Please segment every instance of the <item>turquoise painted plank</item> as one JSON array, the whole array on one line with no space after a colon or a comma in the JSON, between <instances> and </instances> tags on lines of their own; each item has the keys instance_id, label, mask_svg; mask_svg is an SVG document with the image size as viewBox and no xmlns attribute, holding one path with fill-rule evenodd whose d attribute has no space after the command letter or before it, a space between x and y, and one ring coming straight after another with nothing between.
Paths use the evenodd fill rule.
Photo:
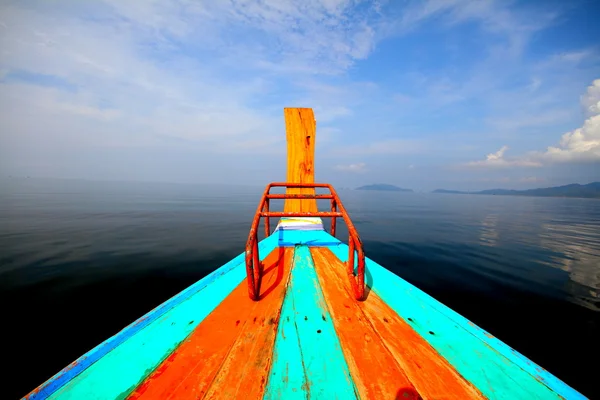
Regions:
<instances>
[{"instance_id":1,"label":"turquoise painted plank","mask_svg":"<svg viewBox=\"0 0 600 400\"><path fill-rule=\"evenodd\" d=\"M245 261L245 253L242 253L224 265L157 307L125 328L115 335L89 351L48 380L37 389L25 397L28 400L45 399L84 370L132 336L150 324L170 310L210 284L220 277L239 265ZM274 247L276 238L272 237L262 241L260 250L268 251L269 249Z\"/></svg>"},{"instance_id":2,"label":"turquoise painted plank","mask_svg":"<svg viewBox=\"0 0 600 400\"><path fill-rule=\"evenodd\" d=\"M323 247L337 245L341 243L341 242L323 230L308 231L292 230L278 230L269 237L276 237L278 242L278 246L283 247L292 247L303 244L315 247L318 246Z\"/></svg>"},{"instance_id":3,"label":"turquoise painted plank","mask_svg":"<svg viewBox=\"0 0 600 400\"><path fill-rule=\"evenodd\" d=\"M277 333L273 351L273 359L269 375L267 386L265 390L264 399L274 400L283 399L289 399L291 400L307 398L306 392L307 384L296 323L296 318L293 297L290 292L291 288L291 283L290 281L284 298L280 315Z\"/></svg>"},{"instance_id":4,"label":"turquoise painted plank","mask_svg":"<svg viewBox=\"0 0 600 400\"><path fill-rule=\"evenodd\" d=\"M326 303L321 289L310 252L307 246L302 245L295 248L291 277L284 301L274 348L274 357L264 399L294 398L333 399L337 398L348 399L357 399L356 390Z\"/></svg>"},{"instance_id":5,"label":"turquoise painted plank","mask_svg":"<svg viewBox=\"0 0 600 400\"><path fill-rule=\"evenodd\" d=\"M586 399L582 395L497 339L486 336L486 332L439 302L373 261L366 258L366 268L371 278L371 289L402 317L445 358L454 366L459 373L477 387L483 394L492 399L558 399L562 397L569 399ZM341 244L330 248L343 262L348 260L348 245Z\"/></svg>"},{"instance_id":6,"label":"turquoise painted plank","mask_svg":"<svg viewBox=\"0 0 600 400\"><path fill-rule=\"evenodd\" d=\"M229 271L189 298L134 335L83 371L51 395L49 399L111 399L124 398L133 390L195 329L206 316L212 312L230 292L246 278L244 257L237 259L237 263ZM262 260L275 248L276 240L266 239L258 245Z\"/></svg>"}]
</instances>

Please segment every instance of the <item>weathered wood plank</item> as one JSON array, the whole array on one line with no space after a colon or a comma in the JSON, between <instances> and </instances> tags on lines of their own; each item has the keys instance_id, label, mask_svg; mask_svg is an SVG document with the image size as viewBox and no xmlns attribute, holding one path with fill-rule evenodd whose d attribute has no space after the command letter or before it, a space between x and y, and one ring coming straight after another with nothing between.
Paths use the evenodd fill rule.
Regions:
<instances>
[{"instance_id":1,"label":"weathered wood plank","mask_svg":"<svg viewBox=\"0 0 600 400\"><path fill-rule=\"evenodd\" d=\"M274 343L281 311L282 304L286 291L292 263L293 248L281 249L273 251L280 254L279 260L271 266L267 264L264 277L261 286L261 296L247 322L242 328L239 336L211 385L205 399L231 399L235 398L258 399L263 397L264 392L273 356ZM183 398L178 395L172 398Z\"/></svg>"},{"instance_id":2,"label":"weathered wood plank","mask_svg":"<svg viewBox=\"0 0 600 400\"><path fill-rule=\"evenodd\" d=\"M436 351L375 293L371 292L364 302L354 302L347 280L344 265L329 249L323 248L311 249L321 284L327 299L345 354L352 353L358 358L356 373L352 370L355 383L361 380L372 390L361 394L364 398L416 397L416 391L424 399L458 398L463 399L483 399L482 395L470 384L462 378L448 362L442 357ZM405 383L396 377L387 381L382 379L383 375L390 372L394 367L399 369L404 377ZM327 296L328 292L337 291L337 295ZM336 313L342 313L341 318L336 317ZM368 335L369 341L364 340Z\"/></svg>"},{"instance_id":3,"label":"weathered wood plank","mask_svg":"<svg viewBox=\"0 0 600 400\"><path fill-rule=\"evenodd\" d=\"M132 336L155 321L167 312L217 280L223 275L236 268L243 268L246 254L242 253L221 267L149 312L116 334L82 356L48 380L26 396L25 399L31 400L43 399L49 396L84 370ZM270 252L276 244L277 238L271 237L260 242L260 250L264 252Z\"/></svg>"},{"instance_id":4,"label":"weathered wood plank","mask_svg":"<svg viewBox=\"0 0 600 400\"><path fill-rule=\"evenodd\" d=\"M379 271L377 280L388 280L396 282L403 289L398 293L407 293L414 297L417 302L442 314L449 324L453 324L478 339L486 346L494 350L507 360L533 377L564 398L571 399L586 399L582 395L555 376L497 338L479 327L464 317L404 280L367 257L366 264L368 273L373 281L373 276L370 271ZM325 243L329 241L335 241L338 245L328 245L344 263L347 259L348 246L342 243L327 233L322 233L314 243ZM313 232L297 232L286 243L296 242L311 243Z\"/></svg>"},{"instance_id":5,"label":"weathered wood plank","mask_svg":"<svg viewBox=\"0 0 600 400\"><path fill-rule=\"evenodd\" d=\"M297 398L319 398L328 399L341 398L348 399L357 398L356 391L334 327L318 281L309 249L305 246L296 246L290 281L283 305L275 344L273 360L264 399Z\"/></svg>"},{"instance_id":6,"label":"weathered wood plank","mask_svg":"<svg viewBox=\"0 0 600 400\"><path fill-rule=\"evenodd\" d=\"M251 353L242 351L260 342L267 355L271 354L275 335L275 327L271 326L266 328L264 319L268 316L267 323L278 315L289 273L289 267L293 250L280 248L272 251L264 260L265 269L263 280L261 301L255 302L248 297L247 286L242 282L146 380L131 394L130 399L192 399L208 397L217 390L224 397L234 398L236 393L229 393L245 381L252 380L251 388L244 394L248 398L260 398L263 391L255 380L258 373L244 356ZM267 379L263 364L270 361L270 357L252 359L262 366L263 381ZM235 367L245 369L243 374ZM230 374L237 374L234 380ZM231 361L237 363L232 368ZM222 386L227 381L227 387Z\"/></svg>"},{"instance_id":7,"label":"weathered wood plank","mask_svg":"<svg viewBox=\"0 0 600 400\"><path fill-rule=\"evenodd\" d=\"M549 380L542 381L537 378L538 374L529 373L530 365L515 356L507 357L499 348L478 337L474 324L462 322L467 320L448 316L450 310L432 298L368 258L366 262L367 273L371 278L373 291L414 329L464 377L489 399L558 399L562 397L572 399L584 399L584 397L556 378L552 389L546 385ZM343 262L347 261L348 247L343 244L329 248Z\"/></svg>"},{"instance_id":8,"label":"weathered wood plank","mask_svg":"<svg viewBox=\"0 0 600 400\"><path fill-rule=\"evenodd\" d=\"M314 157L316 134L316 122L314 116L313 110L309 108L284 108L284 114L286 127L287 147L287 182L300 183L314 183ZM286 199L284 205L284 211L289 212L295 211L304 212L317 212L317 204L315 199L306 199L300 200L290 199ZM286 193L314 194L315 189L309 189L289 188Z\"/></svg>"},{"instance_id":9,"label":"weathered wood plank","mask_svg":"<svg viewBox=\"0 0 600 400\"><path fill-rule=\"evenodd\" d=\"M245 268L244 257L236 258L237 263L227 273L220 275L208 285L140 330L68 381L48 397L52 399L101 399L124 398L175 349L222 300L245 278ZM272 238L261 241L261 253L263 257L271 252L277 240Z\"/></svg>"},{"instance_id":10,"label":"weathered wood plank","mask_svg":"<svg viewBox=\"0 0 600 400\"><path fill-rule=\"evenodd\" d=\"M333 323L340 340L341 346L360 397L366 399L392 399L397 398L420 399L415 388L398 364L362 311L361 306L347 290L348 280L340 278L334 270L339 267L343 271L344 267L334 254L325 248L312 248L311 253L313 257L315 267L326 302L331 313Z\"/></svg>"}]
</instances>

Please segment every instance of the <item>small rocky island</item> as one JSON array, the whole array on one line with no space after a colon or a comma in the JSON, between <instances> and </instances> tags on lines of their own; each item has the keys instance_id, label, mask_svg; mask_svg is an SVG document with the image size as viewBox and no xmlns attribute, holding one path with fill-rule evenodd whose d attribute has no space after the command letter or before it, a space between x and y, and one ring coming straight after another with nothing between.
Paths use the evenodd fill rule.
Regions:
<instances>
[{"instance_id":1,"label":"small rocky island","mask_svg":"<svg viewBox=\"0 0 600 400\"><path fill-rule=\"evenodd\" d=\"M356 188L356 190L365 190L384 191L388 191L409 192L413 192L413 190L409 189L401 188L393 185L387 184L370 184L372 185L367 185Z\"/></svg>"}]
</instances>

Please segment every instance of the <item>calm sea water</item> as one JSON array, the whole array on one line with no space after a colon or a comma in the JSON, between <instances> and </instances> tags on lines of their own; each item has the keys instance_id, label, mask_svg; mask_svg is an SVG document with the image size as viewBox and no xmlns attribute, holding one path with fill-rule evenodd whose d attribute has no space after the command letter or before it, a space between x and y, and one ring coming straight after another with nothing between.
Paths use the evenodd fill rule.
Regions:
<instances>
[{"instance_id":1,"label":"calm sea water","mask_svg":"<svg viewBox=\"0 0 600 400\"><path fill-rule=\"evenodd\" d=\"M0 181L0 304L2 308L3 359L5 368L2 398L16 398L27 393L63 367L134 320L242 252L253 215L263 188L216 186L13 179ZM600 356L600 201L588 199L540 198L375 192L344 190L339 193L363 240L367 255L460 313L591 398L600 398L597 382L597 363ZM344 238L346 233L341 229L337 237Z\"/></svg>"}]
</instances>

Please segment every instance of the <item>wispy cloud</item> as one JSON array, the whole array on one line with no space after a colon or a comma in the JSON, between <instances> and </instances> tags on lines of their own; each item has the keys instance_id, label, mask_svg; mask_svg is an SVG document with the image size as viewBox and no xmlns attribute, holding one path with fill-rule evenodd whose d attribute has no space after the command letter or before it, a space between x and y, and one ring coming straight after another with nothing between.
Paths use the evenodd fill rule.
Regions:
<instances>
[{"instance_id":1,"label":"wispy cloud","mask_svg":"<svg viewBox=\"0 0 600 400\"><path fill-rule=\"evenodd\" d=\"M558 13L554 10L548 10L544 12L537 10L515 12L506 2L493 0L487 1L455 0L431 0L427 1L411 1L399 20L392 24L393 28L402 31L411 31L425 21L435 18L447 26L455 26L467 22L474 22L479 23L482 29L490 33L504 37L509 45L503 48L497 46L493 51L500 51L506 54L516 55L522 52L530 36L536 32L544 29L554 21Z\"/></svg>"},{"instance_id":2,"label":"wispy cloud","mask_svg":"<svg viewBox=\"0 0 600 400\"><path fill-rule=\"evenodd\" d=\"M185 1L159 3L151 2L142 8L123 6L123 2L111 1L112 5L138 23L147 24L147 16L168 15L164 18L150 20L151 27L171 33L197 37L202 47L225 53L242 53L250 57L248 61L251 66L277 73L338 73L343 71L355 61L366 58L372 50L375 42L374 27L380 17L376 4L362 6L360 13L356 13L355 1L349 0L311 0L299 2L290 0L270 1L251 1L233 0L228 2L218 1L201 2ZM205 33L218 33L222 38L214 44L214 36ZM262 41L255 45L255 39L262 35ZM175 21L175 31L168 25Z\"/></svg>"},{"instance_id":3,"label":"wispy cloud","mask_svg":"<svg viewBox=\"0 0 600 400\"><path fill-rule=\"evenodd\" d=\"M374 142L352 145L342 145L332 150L332 154L348 156L353 155L364 155L407 154L415 154L422 153L426 148L426 144L424 141L409 139L388 139Z\"/></svg>"},{"instance_id":4,"label":"wispy cloud","mask_svg":"<svg viewBox=\"0 0 600 400\"><path fill-rule=\"evenodd\" d=\"M350 172L361 173L366 171L366 163L360 162L362 163L357 163L345 165L336 165L334 169L338 171Z\"/></svg>"},{"instance_id":5,"label":"wispy cloud","mask_svg":"<svg viewBox=\"0 0 600 400\"><path fill-rule=\"evenodd\" d=\"M503 183L505 184L511 182L511 178L509 177L486 177L482 178L477 178L476 180L477 182L488 183Z\"/></svg>"},{"instance_id":6,"label":"wispy cloud","mask_svg":"<svg viewBox=\"0 0 600 400\"><path fill-rule=\"evenodd\" d=\"M558 108L556 109L544 110L538 113L532 114L524 113L513 115L512 118L499 117L495 117L487 120L486 123L490 126L498 130L517 130L521 128L540 127L550 127L554 125L568 121L572 118L573 114L571 110Z\"/></svg>"}]
</instances>

